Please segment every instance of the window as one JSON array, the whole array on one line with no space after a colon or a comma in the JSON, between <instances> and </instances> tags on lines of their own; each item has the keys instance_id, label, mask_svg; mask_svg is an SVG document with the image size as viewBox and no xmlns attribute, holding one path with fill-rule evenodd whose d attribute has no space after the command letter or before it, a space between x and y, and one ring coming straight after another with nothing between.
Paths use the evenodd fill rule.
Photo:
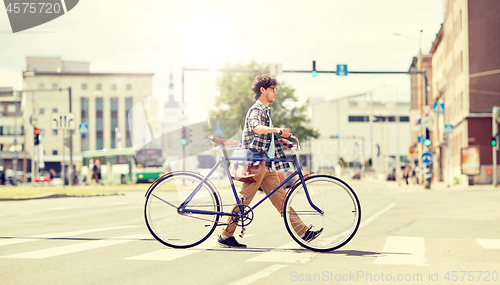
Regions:
<instances>
[{"instance_id":1,"label":"window","mask_svg":"<svg viewBox=\"0 0 500 285\"><path fill-rule=\"evenodd\" d=\"M117 84L112 84L111 88L112 90L116 90L117 88Z\"/></svg>"},{"instance_id":2,"label":"window","mask_svg":"<svg viewBox=\"0 0 500 285\"><path fill-rule=\"evenodd\" d=\"M52 153L52 155L57 155L58 153L58 151L57 150L53 150Z\"/></svg>"},{"instance_id":3,"label":"window","mask_svg":"<svg viewBox=\"0 0 500 285\"><path fill-rule=\"evenodd\" d=\"M408 122L410 121L409 116L400 116L399 119L400 122Z\"/></svg>"},{"instance_id":4,"label":"window","mask_svg":"<svg viewBox=\"0 0 500 285\"><path fill-rule=\"evenodd\" d=\"M126 124L126 131L125 129L126 134L125 135L126 139L125 143L126 143L125 147L132 147L131 134L131 127L129 124L129 120L131 123L132 119L132 112L129 111L132 109L133 103L133 98L128 97L130 98L125 98L125 108L126 114L125 112Z\"/></svg>"},{"instance_id":5,"label":"window","mask_svg":"<svg viewBox=\"0 0 500 285\"><path fill-rule=\"evenodd\" d=\"M7 107L7 112L11 113L15 113L16 111L16 105L14 104L9 104Z\"/></svg>"},{"instance_id":6,"label":"window","mask_svg":"<svg viewBox=\"0 0 500 285\"><path fill-rule=\"evenodd\" d=\"M132 88L131 84L127 84L126 87L127 90L131 90Z\"/></svg>"},{"instance_id":7,"label":"window","mask_svg":"<svg viewBox=\"0 0 500 285\"><path fill-rule=\"evenodd\" d=\"M98 90L102 90L102 86L100 83L96 85L96 89Z\"/></svg>"},{"instance_id":8,"label":"window","mask_svg":"<svg viewBox=\"0 0 500 285\"><path fill-rule=\"evenodd\" d=\"M104 149L103 148L103 98L96 98L96 146L96 150Z\"/></svg>"},{"instance_id":9,"label":"window","mask_svg":"<svg viewBox=\"0 0 500 285\"><path fill-rule=\"evenodd\" d=\"M53 130L53 135L57 135L58 134L58 130L56 129Z\"/></svg>"},{"instance_id":10,"label":"window","mask_svg":"<svg viewBox=\"0 0 500 285\"><path fill-rule=\"evenodd\" d=\"M89 106L89 99L84 97L81 97L81 123L84 124L84 123L88 124L88 120L89 116L88 112ZM84 151L89 150L89 144L88 135L86 134L81 134L81 150Z\"/></svg>"},{"instance_id":11,"label":"window","mask_svg":"<svg viewBox=\"0 0 500 285\"><path fill-rule=\"evenodd\" d=\"M57 84L55 83L52 84L52 89L57 89Z\"/></svg>"},{"instance_id":12,"label":"window","mask_svg":"<svg viewBox=\"0 0 500 285\"><path fill-rule=\"evenodd\" d=\"M40 108L39 110L39 114L44 114L45 112L44 108Z\"/></svg>"},{"instance_id":13,"label":"window","mask_svg":"<svg viewBox=\"0 0 500 285\"><path fill-rule=\"evenodd\" d=\"M58 109L57 108L53 108L52 111L52 113L58 113Z\"/></svg>"},{"instance_id":14,"label":"window","mask_svg":"<svg viewBox=\"0 0 500 285\"><path fill-rule=\"evenodd\" d=\"M87 90L87 85L88 84L84 83L82 85L82 90Z\"/></svg>"},{"instance_id":15,"label":"window","mask_svg":"<svg viewBox=\"0 0 500 285\"><path fill-rule=\"evenodd\" d=\"M116 134L115 129L118 128L118 98L116 97L112 97L111 99L110 97L111 109L111 130L110 128L111 136L111 148L116 148Z\"/></svg>"},{"instance_id":16,"label":"window","mask_svg":"<svg viewBox=\"0 0 500 285\"><path fill-rule=\"evenodd\" d=\"M367 122L369 121L369 117L367 116L349 116L348 119L349 122Z\"/></svg>"}]
</instances>

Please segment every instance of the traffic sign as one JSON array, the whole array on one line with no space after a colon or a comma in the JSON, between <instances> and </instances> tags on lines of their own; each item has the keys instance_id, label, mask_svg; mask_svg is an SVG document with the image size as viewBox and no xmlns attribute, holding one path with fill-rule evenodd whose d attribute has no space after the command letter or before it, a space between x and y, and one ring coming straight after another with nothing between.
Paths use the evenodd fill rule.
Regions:
<instances>
[{"instance_id":1,"label":"traffic sign","mask_svg":"<svg viewBox=\"0 0 500 285\"><path fill-rule=\"evenodd\" d=\"M445 124L444 129L444 134L451 134L453 133L453 129L454 129L453 125L449 124Z\"/></svg>"},{"instance_id":2,"label":"traffic sign","mask_svg":"<svg viewBox=\"0 0 500 285\"><path fill-rule=\"evenodd\" d=\"M338 63L336 70L336 75L341 76L347 76L348 74L348 72L347 65L339 65Z\"/></svg>"},{"instance_id":3,"label":"traffic sign","mask_svg":"<svg viewBox=\"0 0 500 285\"><path fill-rule=\"evenodd\" d=\"M224 135L224 130L223 126L218 125L213 128L213 136L215 137L222 138Z\"/></svg>"},{"instance_id":4,"label":"traffic sign","mask_svg":"<svg viewBox=\"0 0 500 285\"><path fill-rule=\"evenodd\" d=\"M444 114L444 103L441 103L435 102L433 106L434 113L439 114Z\"/></svg>"},{"instance_id":5,"label":"traffic sign","mask_svg":"<svg viewBox=\"0 0 500 285\"><path fill-rule=\"evenodd\" d=\"M79 130L80 134L88 134L89 130L88 129L88 124L86 123L81 124L79 126Z\"/></svg>"},{"instance_id":6,"label":"traffic sign","mask_svg":"<svg viewBox=\"0 0 500 285\"><path fill-rule=\"evenodd\" d=\"M423 163L427 165L432 163L432 154L430 152L426 152L422 154L421 158Z\"/></svg>"},{"instance_id":7,"label":"traffic sign","mask_svg":"<svg viewBox=\"0 0 500 285\"><path fill-rule=\"evenodd\" d=\"M74 113L53 113L51 117L51 125L52 129L63 130L74 130L75 128L75 118Z\"/></svg>"}]
</instances>

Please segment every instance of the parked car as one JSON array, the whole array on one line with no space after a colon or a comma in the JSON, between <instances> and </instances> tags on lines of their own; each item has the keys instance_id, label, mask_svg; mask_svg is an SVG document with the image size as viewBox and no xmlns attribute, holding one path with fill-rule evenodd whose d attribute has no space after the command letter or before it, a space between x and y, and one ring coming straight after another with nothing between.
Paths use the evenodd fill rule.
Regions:
<instances>
[{"instance_id":1,"label":"parked car","mask_svg":"<svg viewBox=\"0 0 500 285\"><path fill-rule=\"evenodd\" d=\"M35 177L35 182L38 183L47 182L47 183L51 181L50 173L46 171L41 171L38 176Z\"/></svg>"}]
</instances>

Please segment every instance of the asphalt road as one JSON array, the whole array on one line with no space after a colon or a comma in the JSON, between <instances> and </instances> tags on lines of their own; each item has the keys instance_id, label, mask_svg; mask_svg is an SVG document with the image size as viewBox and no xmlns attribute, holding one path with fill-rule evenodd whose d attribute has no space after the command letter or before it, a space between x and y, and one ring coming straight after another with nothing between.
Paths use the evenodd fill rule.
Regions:
<instances>
[{"instance_id":1,"label":"asphalt road","mask_svg":"<svg viewBox=\"0 0 500 285\"><path fill-rule=\"evenodd\" d=\"M359 197L362 207L362 224L356 236L343 248L327 253L318 253L303 249L290 238L280 216L269 202L264 203L255 211L255 218L241 241L249 246L243 250L224 248L216 244L216 234L199 246L189 249L171 249L156 241L148 232L143 219L144 192L128 192L121 196L48 199L0 202L0 284L260 284L500 284L500 190L491 188L447 189L424 190L420 187L400 187L395 184L375 181L349 181ZM230 192L224 188L221 192L225 203ZM256 199L264 195L258 192Z\"/></svg>"}]
</instances>

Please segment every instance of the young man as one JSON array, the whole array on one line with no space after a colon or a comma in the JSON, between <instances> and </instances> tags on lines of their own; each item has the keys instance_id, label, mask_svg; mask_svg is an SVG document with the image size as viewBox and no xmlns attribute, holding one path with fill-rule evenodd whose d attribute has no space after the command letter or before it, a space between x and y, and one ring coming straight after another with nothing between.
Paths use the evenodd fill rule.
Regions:
<instances>
[{"instance_id":1,"label":"young man","mask_svg":"<svg viewBox=\"0 0 500 285\"><path fill-rule=\"evenodd\" d=\"M246 115L245 123L242 136L242 144L244 148L257 152L265 153L268 158L286 158L282 145L292 145L287 139L278 139L276 134L280 134L283 138L288 138L292 135L288 128L277 128L273 127L271 117L271 110L269 104L274 102L277 94L276 89L279 84L276 79L267 75L260 75L255 77L252 86L256 103L250 107ZM254 176L255 183L244 183L238 197L243 203L249 205L260 186L266 194L272 191L280 182L276 170L288 168L290 164L281 162L266 162L257 175ZM231 247L244 248L247 246L239 243L233 235L237 226L236 223L232 223L232 217L228 217L228 225L223 228L218 240L219 244ZM313 231L311 226L307 226L302 222L298 216L293 217L294 230L306 241L311 241L320 235L323 229ZM269 198L277 210L282 214L285 197L285 192L283 188L280 188L272 195Z\"/></svg>"}]
</instances>

